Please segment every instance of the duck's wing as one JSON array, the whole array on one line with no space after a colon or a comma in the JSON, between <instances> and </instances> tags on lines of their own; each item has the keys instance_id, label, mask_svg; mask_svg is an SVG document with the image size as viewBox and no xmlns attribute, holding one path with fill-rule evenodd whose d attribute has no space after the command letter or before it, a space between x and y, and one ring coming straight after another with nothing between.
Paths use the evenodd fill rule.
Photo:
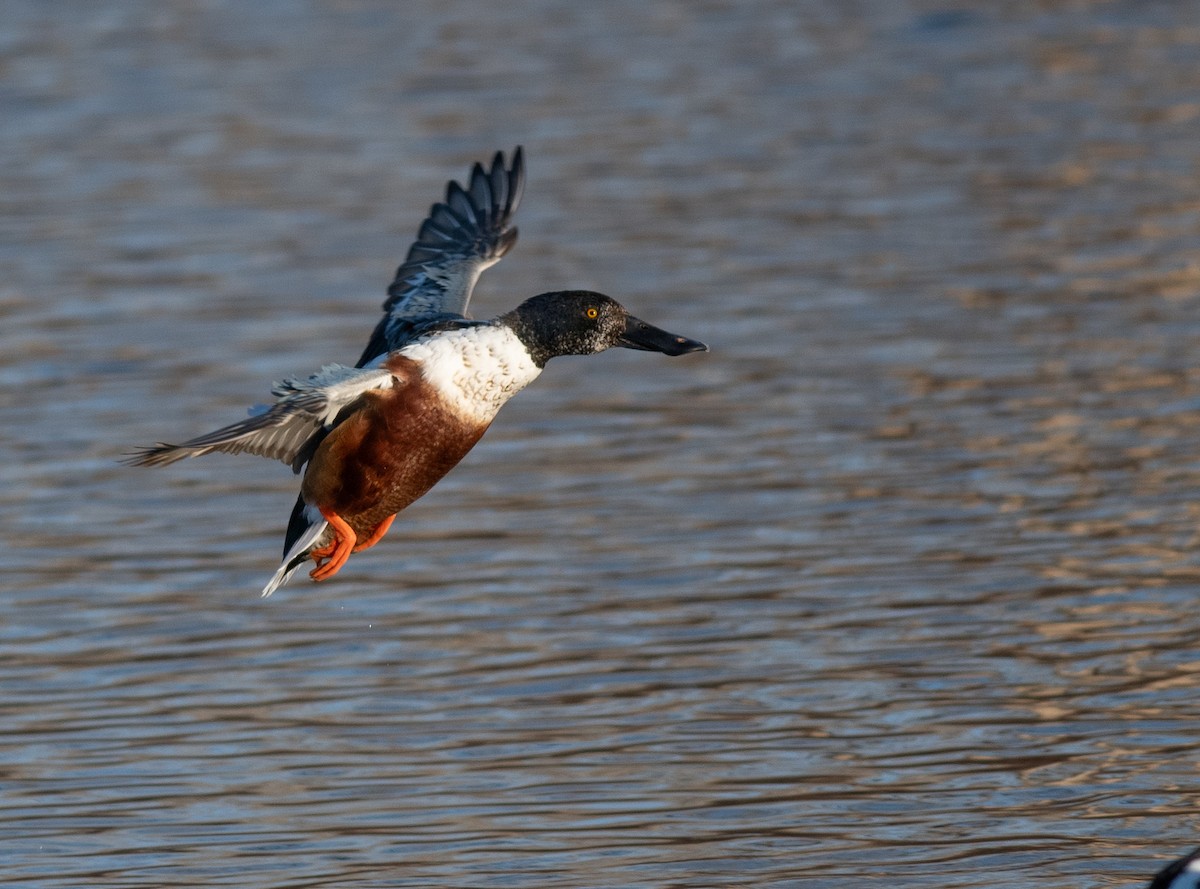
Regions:
<instances>
[{"instance_id":1,"label":"duck's wing","mask_svg":"<svg viewBox=\"0 0 1200 889\"><path fill-rule=\"evenodd\" d=\"M384 316L378 323L357 365L364 366L382 354L400 348L415 337L414 331L430 319L441 317L467 317L467 309L476 281L484 270L499 261L515 244L519 231L511 224L522 195L525 177L522 147L517 147L507 168L503 152L496 153L488 170L478 163L473 166L466 188L452 180L447 186L444 201L434 204L388 290L388 298L383 305Z\"/></svg>"},{"instance_id":2,"label":"duck's wing","mask_svg":"<svg viewBox=\"0 0 1200 889\"><path fill-rule=\"evenodd\" d=\"M125 462L132 466L164 466L188 457L196 457L215 451L235 454L244 452L283 461L298 472L324 435L354 409L355 405L366 393L404 384L405 380L384 367L353 368L333 364L304 380L290 379L276 385L271 392L278 398L272 406L257 409L246 419L177 445L164 443L140 449Z\"/></svg>"}]
</instances>

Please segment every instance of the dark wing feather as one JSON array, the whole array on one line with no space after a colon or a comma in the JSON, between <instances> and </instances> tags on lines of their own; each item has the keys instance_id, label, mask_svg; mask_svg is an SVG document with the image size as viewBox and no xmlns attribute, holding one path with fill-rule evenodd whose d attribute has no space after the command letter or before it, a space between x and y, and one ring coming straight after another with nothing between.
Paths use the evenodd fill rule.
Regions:
<instances>
[{"instance_id":1,"label":"dark wing feather","mask_svg":"<svg viewBox=\"0 0 1200 889\"><path fill-rule=\"evenodd\" d=\"M428 318L443 316L465 317L475 284L481 272L501 259L515 244L519 231L511 224L524 188L523 150L518 146L507 169L503 152L496 153L488 170L478 163L474 165L466 188L454 181L448 184L444 201L433 205L402 265L398 268L383 308L385 314L376 327L357 365L362 367L383 353L397 349L413 339L415 330Z\"/></svg>"}]
</instances>

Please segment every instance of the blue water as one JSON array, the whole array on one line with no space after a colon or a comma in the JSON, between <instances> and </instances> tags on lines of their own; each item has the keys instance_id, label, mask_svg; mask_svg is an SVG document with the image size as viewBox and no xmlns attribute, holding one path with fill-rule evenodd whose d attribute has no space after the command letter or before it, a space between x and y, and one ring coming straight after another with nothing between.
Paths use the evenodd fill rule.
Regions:
<instances>
[{"instance_id":1,"label":"blue water","mask_svg":"<svg viewBox=\"0 0 1200 889\"><path fill-rule=\"evenodd\" d=\"M0 885L45 886L999 887L1137 885L1200 837L1197 458L1200 255L1195 150L1200 113L1200 21L1181 4L791 2L608 4L176 3L51 4L10 0L0 33L0 753ZM482 279L474 309L488 317L543 289L601 288L656 325L709 342L711 353L674 358L627 352L559 361L508 407L469 459L329 583L294 582L266 601L256 594L274 569L297 481L278 463L218 456L151 472L116 463L130 447L200 433L238 418L279 378L358 357L392 274L429 203L474 161L522 143L530 172L517 250Z\"/></svg>"}]
</instances>

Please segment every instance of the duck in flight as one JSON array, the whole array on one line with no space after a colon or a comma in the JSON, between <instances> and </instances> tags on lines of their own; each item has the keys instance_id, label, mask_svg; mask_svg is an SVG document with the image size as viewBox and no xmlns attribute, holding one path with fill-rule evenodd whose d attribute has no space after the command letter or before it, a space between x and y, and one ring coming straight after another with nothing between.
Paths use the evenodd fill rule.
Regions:
<instances>
[{"instance_id":1,"label":"duck in flight","mask_svg":"<svg viewBox=\"0 0 1200 889\"><path fill-rule=\"evenodd\" d=\"M511 224L524 187L523 152L518 146L509 165L498 151L488 169L475 163L466 187L450 181L443 201L433 205L388 291L384 312L356 366L331 365L304 379L288 379L274 386L275 403L253 410L249 418L177 445L163 443L140 449L126 462L139 466L161 466L215 451L254 454L282 461L304 477L286 532L283 561L262 592L267 597L310 559L316 564L309 575L318 582L336 575L352 553L371 547L385 535L397 513L426 493L473 448L505 402L539 376L549 359L563 355L587 355L618 347L679 355L708 349L703 343L667 332L634 317L614 299L594 291L574 290L542 293L490 321L472 321L466 310L480 272L499 261L516 243L517 229Z\"/></svg>"}]
</instances>

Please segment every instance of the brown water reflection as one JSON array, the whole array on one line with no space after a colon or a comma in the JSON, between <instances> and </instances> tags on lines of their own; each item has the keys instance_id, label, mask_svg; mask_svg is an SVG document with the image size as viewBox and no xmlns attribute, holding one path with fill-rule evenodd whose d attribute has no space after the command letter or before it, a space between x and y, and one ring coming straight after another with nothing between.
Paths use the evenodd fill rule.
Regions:
<instances>
[{"instance_id":1,"label":"brown water reflection","mask_svg":"<svg viewBox=\"0 0 1200 889\"><path fill-rule=\"evenodd\" d=\"M1 26L0 415L4 592L0 593L0 885L540 886L1133 885L1197 842L1197 532L1197 199L1195 169L1200 22L1179 3L1010 3L997 10L936 3L563 4L522 0L517 5L121 3L71 8L13 1ZM713 353L675 362L630 353L557 363L511 406L467 462L332 584L292 586L265 603L254 594L273 567L295 480L267 462L216 458L150 475L114 464L125 447L221 422L264 395L268 381L356 355L422 208L471 161L522 141L530 156L521 246L482 282L478 311L490 314L551 286L599 287L655 321L710 342Z\"/></svg>"}]
</instances>

